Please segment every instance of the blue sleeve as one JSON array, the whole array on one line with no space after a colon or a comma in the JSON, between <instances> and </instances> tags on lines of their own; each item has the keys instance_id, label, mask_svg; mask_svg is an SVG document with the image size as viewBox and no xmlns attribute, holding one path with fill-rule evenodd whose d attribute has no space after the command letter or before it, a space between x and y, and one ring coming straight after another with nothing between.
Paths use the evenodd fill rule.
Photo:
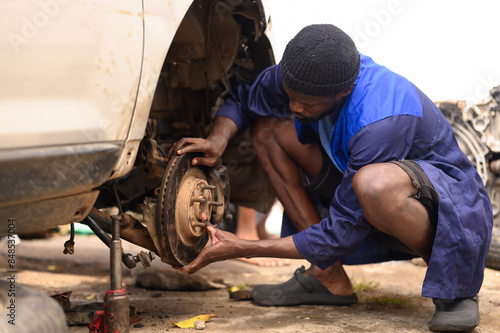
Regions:
<instances>
[{"instance_id":1,"label":"blue sleeve","mask_svg":"<svg viewBox=\"0 0 500 333\"><path fill-rule=\"evenodd\" d=\"M356 172L365 165L403 159L407 156L411 148L415 130L420 118L416 116L393 116L373 123L361 129L349 141L349 157L348 164L341 183L336 190L329 208L330 217L324 219L318 224L312 226L294 235L293 240L298 250L304 258L313 264L323 269L346 256L355 252L369 234L373 228L363 216L359 202L352 186L352 180Z\"/></svg>"},{"instance_id":2,"label":"blue sleeve","mask_svg":"<svg viewBox=\"0 0 500 333\"><path fill-rule=\"evenodd\" d=\"M224 116L234 121L238 128L238 132L242 132L256 119L260 117L287 117L291 115L289 108L289 99L287 94L283 87L283 82L280 70L277 64L266 69L258 75L252 84L240 84L230 93L217 113L217 116Z\"/></svg>"}]
</instances>

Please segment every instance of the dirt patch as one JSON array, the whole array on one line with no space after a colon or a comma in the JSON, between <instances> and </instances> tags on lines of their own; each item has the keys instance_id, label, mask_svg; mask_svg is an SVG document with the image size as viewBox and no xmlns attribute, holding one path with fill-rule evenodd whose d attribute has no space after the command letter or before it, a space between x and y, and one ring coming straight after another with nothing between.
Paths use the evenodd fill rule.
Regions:
<instances>
[{"instance_id":1,"label":"dirt patch","mask_svg":"<svg viewBox=\"0 0 500 333\"><path fill-rule=\"evenodd\" d=\"M256 306L247 301L230 300L226 288L204 291L174 291L150 290L133 286L134 275L140 273L143 267L136 267L134 272L124 267L124 282L130 297L130 304L142 310L137 327L131 326L131 332L154 332L181 331L171 324L171 320L180 321L202 314L214 313L216 317L206 324L205 331L214 332L408 332L428 332L427 325L435 309L431 300L420 296L421 288L426 268L422 263L405 261L370 265L346 266L346 270L353 282L359 297L359 303L352 306L337 307L327 306L308 306L269 308ZM71 302L73 306L101 301L108 287L109 254L107 248L94 236L78 236L75 241L75 253L72 257L61 253L65 238L59 236L43 240L22 241L17 250L18 282L28 284L49 294L72 290ZM289 279L297 268L308 263L302 260L294 260L290 266L269 268L258 267L234 260L209 265L198 273L209 279L224 282L226 286L244 285L249 288L262 283L279 283ZM500 332L500 272L486 268L484 284L480 293L480 304L481 322L474 332ZM167 270L172 269L157 259L152 263L156 270ZM135 254L142 249L124 242L125 251ZM71 326L69 332L89 332L85 326ZM7 273L3 267L0 274ZM95 298L87 300L93 293ZM0 260L6 262L4 257L0 256ZM2 256L7 252L2 250Z\"/></svg>"}]
</instances>

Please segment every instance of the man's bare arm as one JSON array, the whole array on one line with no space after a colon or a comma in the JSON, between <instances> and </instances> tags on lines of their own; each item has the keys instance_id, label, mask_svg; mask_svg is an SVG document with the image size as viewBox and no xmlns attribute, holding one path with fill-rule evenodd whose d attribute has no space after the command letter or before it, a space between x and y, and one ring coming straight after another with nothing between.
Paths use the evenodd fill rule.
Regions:
<instances>
[{"instance_id":1,"label":"man's bare arm","mask_svg":"<svg viewBox=\"0 0 500 333\"><path fill-rule=\"evenodd\" d=\"M250 258L255 257L271 257L297 259L303 258L298 251L294 243L292 236L277 239L257 240L243 240L231 233L216 229L211 226L207 226L207 231L210 237L210 241L195 260L188 265L181 267L173 267L182 272L193 273L213 262L242 257Z\"/></svg>"},{"instance_id":2,"label":"man's bare arm","mask_svg":"<svg viewBox=\"0 0 500 333\"><path fill-rule=\"evenodd\" d=\"M293 240L292 236L287 236L289 237L282 238L259 240L245 240L244 242L249 243L244 245L244 249L242 255L244 257L250 258L257 257L274 257L278 258L301 259L303 258L298 251Z\"/></svg>"}]
</instances>

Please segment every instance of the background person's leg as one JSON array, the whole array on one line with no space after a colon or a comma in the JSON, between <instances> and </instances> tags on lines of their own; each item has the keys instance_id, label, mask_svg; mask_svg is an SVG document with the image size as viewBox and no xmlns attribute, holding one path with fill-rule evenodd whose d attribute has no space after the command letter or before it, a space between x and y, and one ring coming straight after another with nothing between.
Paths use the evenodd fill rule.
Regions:
<instances>
[{"instance_id":1,"label":"background person's leg","mask_svg":"<svg viewBox=\"0 0 500 333\"><path fill-rule=\"evenodd\" d=\"M265 224L268 214L265 214L260 221L257 222L257 214L256 210L242 206L238 206L238 218L237 223L236 230L235 234L242 239L255 240L261 239L259 235L257 223L266 225ZM269 258L238 258L238 260L252 264L260 266L271 267L289 265L290 261L289 259L275 258Z\"/></svg>"}]
</instances>

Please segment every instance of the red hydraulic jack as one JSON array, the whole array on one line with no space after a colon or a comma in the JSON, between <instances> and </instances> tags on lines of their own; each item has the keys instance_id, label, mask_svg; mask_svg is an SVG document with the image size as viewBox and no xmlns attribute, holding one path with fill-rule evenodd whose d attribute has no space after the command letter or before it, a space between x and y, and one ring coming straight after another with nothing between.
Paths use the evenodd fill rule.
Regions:
<instances>
[{"instance_id":1,"label":"red hydraulic jack","mask_svg":"<svg viewBox=\"0 0 500 333\"><path fill-rule=\"evenodd\" d=\"M112 223L112 237L110 245L110 288L107 292L104 298L104 311L98 311L94 320L89 324L89 333L128 333L130 321L129 298L125 288L122 288L122 272L121 268L122 260L122 252L120 236L120 218L117 216L113 216Z\"/></svg>"}]
</instances>

